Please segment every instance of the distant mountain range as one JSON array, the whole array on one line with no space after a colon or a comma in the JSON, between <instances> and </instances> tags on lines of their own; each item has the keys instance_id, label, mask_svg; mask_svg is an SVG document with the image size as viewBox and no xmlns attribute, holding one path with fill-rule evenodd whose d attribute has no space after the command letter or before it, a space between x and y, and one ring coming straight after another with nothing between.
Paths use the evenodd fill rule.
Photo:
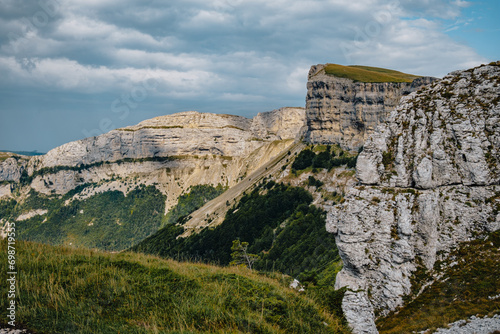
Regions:
<instances>
[{"instance_id":1,"label":"distant mountain range","mask_svg":"<svg viewBox=\"0 0 500 334\"><path fill-rule=\"evenodd\" d=\"M35 150L36 151L16 151L4 150L0 150L0 152L7 153L12 153L20 155L31 156L36 156L43 155L46 153L42 153Z\"/></svg>"}]
</instances>

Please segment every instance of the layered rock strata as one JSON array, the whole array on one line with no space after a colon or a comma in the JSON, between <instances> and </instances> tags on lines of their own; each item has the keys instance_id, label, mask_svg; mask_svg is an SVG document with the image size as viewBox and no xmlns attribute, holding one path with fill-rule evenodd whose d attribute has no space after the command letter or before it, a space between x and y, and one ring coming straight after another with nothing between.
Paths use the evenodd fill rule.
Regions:
<instances>
[{"instance_id":1,"label":"layered rock strata","mask_svg":"<svg viewBox=\"0 0 500 334\"><path fill-rule=\"evenodd\" d=\"M203 113L193 111L158 117L144 121L134 126L118 129L102 135L68 143L54 149L42 156L32 157L29 161L12 158L5 160L0 167L1 196L10 196L11 183L19 182L38 192L50 195L63 195L81 185L94 184L93 191L81 195L87 197L102 191L119 190L125 192L134 188L139 184L154 185L167 196L166 211L177 202L177 197L193 185L202 184L233 186L245 176L260 167L290 145L290 141L302 137L305 125L305 110L301 108L284 108L259 114L253 119L238 116Z\"/></svg>"},{"instance_id":2,"label":"layered rock strata","mask_svg":"<svg viewBox=\"0 0 500 334\"><path fill-rule=\"evenodd\" d=\"M304 111L300 108L285 108L280 110L259 114L254 120L239 116L203 113L193 111L158 117L141 122L137 125L115 130L100 136L88 138L65 144L50 151L45 155L31 159L28 169L30 175L35 171L46 167L89 165L105 161L110 162L119 161L125 159L138 159L173 156L202 156L209 155L239 157L244 157L267 142L285 139L295 138L298 131L304 126ZM281 122L282 117L293 122ZM274 123L282 127L278 132Z\"/></svg>"},{"instance_id":3,"label":"layered rock strata","mask_svg":"<svg viewBox=\"0 0 500 334\"><path fill-rule=\"evenodd\" d=\"M431 77L420 77L409 83L398 83L392 82L374 83L356 82L350 79L338 77L326 74L324 69L325 65L314 65L309 71L307 87L306 110L308 131L306 136L307 140L313 143L323 143L338 144L347 149L358 149L379 124L383 123L398 104L401 97L407 95L425 85L429 84L436 79Z\"/></svg>"},{"instance_id":4,"label":"layered rock strata","mask_svg":"<svg viewBox=\"0 0 500 334\"><path fill-rule=\"evenodd\" d=\"M355 333L376 333L375 317L385 315L403 304L403 296L419 294L412 290L412 280L417 269L431 272L437 260L444 258L450 250L459 244L500 228L500 84L500 66L492 64L465 71L453 72L427 88L403 98L397 109L392 112L387 122L379 127L367 140L356 167L359 184L347 193L345 202L328 213L327 229L336 235L337 244L345 266L337 276L336 287L346 286L350 288L343 301L343 309Z\"/></svg>"}]
</instances>

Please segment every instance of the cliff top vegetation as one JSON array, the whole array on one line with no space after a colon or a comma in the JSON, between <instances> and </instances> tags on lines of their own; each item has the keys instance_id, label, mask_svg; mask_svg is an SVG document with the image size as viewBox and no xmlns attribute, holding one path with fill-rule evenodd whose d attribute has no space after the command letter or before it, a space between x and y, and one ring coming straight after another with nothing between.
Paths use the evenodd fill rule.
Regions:
<instances>
[{"instance_id":1,"label":"cliff top vegetation","mask_svg":"<svg viewBox=\"0 0 500 334\"><path fill-rule=\"evenodd\" d=\"M375 67L354 65L350 66L346 66L335 64L326 64L324 68L327 75L331 75L352 80L356 82L378 83L383 82L411 82L420 76L405 73L393 70Z\"/></svg>"}]
</instances>

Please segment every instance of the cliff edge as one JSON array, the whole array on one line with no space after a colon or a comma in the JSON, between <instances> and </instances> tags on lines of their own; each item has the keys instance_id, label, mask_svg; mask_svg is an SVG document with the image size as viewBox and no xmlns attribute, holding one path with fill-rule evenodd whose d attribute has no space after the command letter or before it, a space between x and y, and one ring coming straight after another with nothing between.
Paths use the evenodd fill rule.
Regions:
<instances>
[{"instance_id":1,"label":"cliff edge","mask_svg":"<svg viewBox=\"0 0 500 334\"><path fill-rule=\"evenodd\" d=\"M387 120L391 111L395 109L401 98L436 80L436 78L415 76L395 71L377 68L357 66L344 66L332 64L320 65L311 66L308 77L306 103L306 114L308 131L306 135L306 140L312 143L331 144L337 144L346 149L356 150L363 146L364 142L377 126Z\"/></svg>"},{"instance_id":2,"label":"cliff edge","mask_svg":"<svg viewBox=\"0 0 500 334\"><path fill-rule=\"evenodd\" d=\"M336 235L336 241L345 265L337 277L336 287L350 287L343 300L344 312L355 333L377 333L374 320L403 305L403 296L421 293L415 290L415 275L417 271L431 271L438 260L444 259L450 251L461 243L500 229L500 171L498 167L500 160L500 67L497 62L468 70L452 72L441 80L406 96L383 124L368 138L358 159L356 170L359 184L347 193L345 202L328 213L327 229Z\"/></svg>"}]
</instances>

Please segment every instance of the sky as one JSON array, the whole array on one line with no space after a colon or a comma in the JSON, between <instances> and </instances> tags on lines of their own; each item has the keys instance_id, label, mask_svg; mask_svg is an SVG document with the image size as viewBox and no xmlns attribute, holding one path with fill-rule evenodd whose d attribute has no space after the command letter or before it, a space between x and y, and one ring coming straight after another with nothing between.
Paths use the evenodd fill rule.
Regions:
<instances>
[{"instance_id":1,"label":"sky","mask_svg":"<svg viewBox=\"0 0 500 334\"><path fill-rule=\"evenodd\" d=\"M500 0L308 0L181 0L162 1L150 0L1 0L0 5L0 149L45 152L67 142L97 135L153 117L191 110L247 116L287 106L305 107L307 72L311 65L327 63L367 65L394 69L407 73L441 77L454 70L468 68L500 59Z\"/></svg>"}]
</instances>

